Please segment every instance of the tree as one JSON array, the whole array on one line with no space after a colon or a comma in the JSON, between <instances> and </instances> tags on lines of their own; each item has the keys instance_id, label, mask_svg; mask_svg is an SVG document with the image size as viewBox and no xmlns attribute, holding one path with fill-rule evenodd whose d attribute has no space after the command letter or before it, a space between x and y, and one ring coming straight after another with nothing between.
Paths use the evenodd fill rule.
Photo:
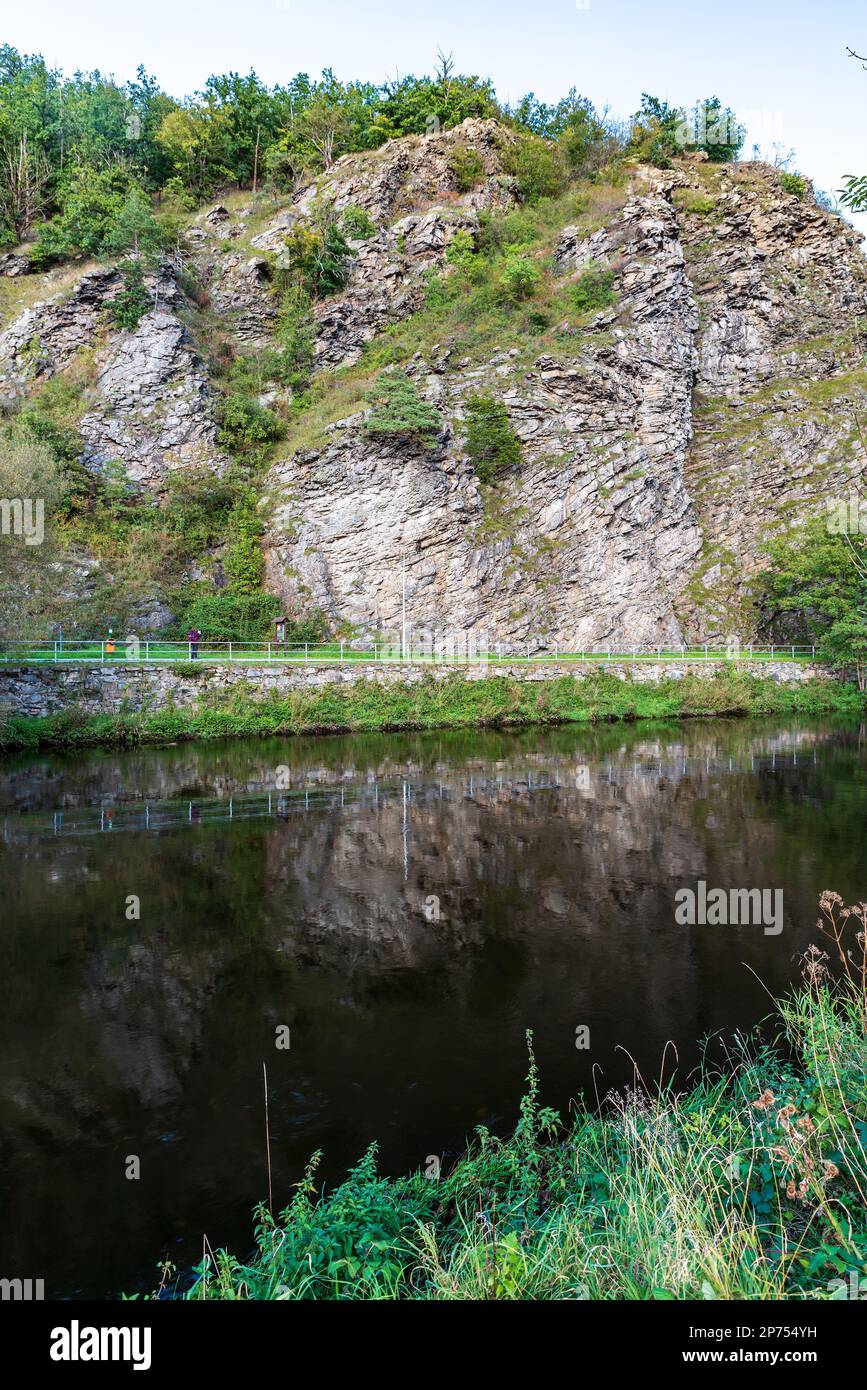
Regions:
<instances>
[{"instance_id":1,"label":"tree","mask_svg":"<svg viewBox=\"0 0 867 1390\"><path fill-rule=\"evenodd\" d=\"M701 151L713 162L730 162L736 158L744 142L745 132L732 111L715 96L697 101L690 113L643 92L641 106L633 118L627 153L663 168L668 167L674 157L682 153Z\"/></svg>"},{"instance_id":2,"label":"tree","mask_svg":"<svg viewBox=\"0 0 867 1390\"><path fill-rule=\"evenodd\" d=\"M860 690L867 688L867 541L861 533L853 535L830 516L814 518L802 527L772 542L768 548L771 565L763 576L763 606L771 626L784 614L793 614L803 634L816 644L818 657L843 667L854 667Z\"/></svg>"},{"instance_id":3,"label":"tree","mask_svg":"<svg viewBox=\"0 0 867 1390\"><path fill-rule=\"evenodd\" d=\"M311 226L295 226L286 237L278 266L288 279L290 288L294 286L313 298L327 297L343 288L348 278L352 252L343 234L327 209L319 209L317 215L318 221Z\"/></svg>"},{"instance_id":4,"label":"tree","mask_svg":"<svg viewBox=\"0 0 867 1390\"><path fill-rule=\"evenodd\" d=\"M521 442L511 425L507 409L501 401L489 393L478 393L468 397L466 403L466 445L468 457L480 482L489 483L502 471L521 463L523 456Z\"/></svg>"},{"instance_id":5,"label":"tree","mask_svg":"<svg viewBox=\"0 0 867 1390\"><path fill-rule=\"evenodd\" d=\"M38 264L76 255L96 256L102 251L105 239L120 213L130 188L131 179L128 169L119 164L100 171L91 165L68 166L64 179L62 193L63 211L38 228L36 246L31 256Z\"/></svg>"},{"instance_id":6,"label":"tree","mask_svg":"<svg viewBox=\"0 0 867 1390\"><path fill-rule=\"evenodd\" d=\"M109 227L104 238L103 251L108 254L128 254L134 258L149 262L155 261L164 247L164 231L153 215L150 198L139 185L133 185Z\"/></svg>"},{"instance_id":7,"label":"tree","mask_svg":"<svg viewBox=\"0 0 867 1390\"><path fill-rule=\"evenodd\" d=\"M326 170L330 168L337 153L341 153L346 146L349 129L349 121L345 110L340 106L323 97L316 99L304 113L301 119L302 131L319 155Z\"/></svg>"},{"instance_id":8,"label":"tree","mask_svg":"<svg viewBox=\"0 0 867 1390\"><path fill-rule=\"evenodd\" d=\"M0 152L0 222L7 226L15 242L26 239L33 224L46 208L49 200L48 190L49 168L44 155L29 142L28 132L24 131L15 142L3 146Z\"/></svg>"}]
</instances>

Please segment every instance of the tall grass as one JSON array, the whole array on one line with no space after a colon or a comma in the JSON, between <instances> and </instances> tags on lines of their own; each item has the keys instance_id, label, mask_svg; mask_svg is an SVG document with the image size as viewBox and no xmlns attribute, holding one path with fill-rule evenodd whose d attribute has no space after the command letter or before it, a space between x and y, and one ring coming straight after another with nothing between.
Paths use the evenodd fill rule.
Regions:
<instances>
[{"instance_id":1,"label":"tall grass","mask_svg":"<svg viewBox=\"0 0 867 1390\"><path fill-rule=\"evenodd\" d=\"M46 718L20 716L8 710L0 714L0 750L45 746L70 747L104 744L117 746L288 734L472 727L513 727L622 720L678 718L729 715L815 715L829 713L863 714L864 698L853 685L818 680L788 686L732 670L709 677L693 673L653 683L621 679L605 671L591 671L581 679L568 675L547 680L523 681L500 675L473 681L456 672L441 680L429 672L422 681L385 684L372 680L257 695L253 687L240 681L226 691L203 691L195 704L177 706L168 699L161 706L125 711L114 715L90 714L75 705ZM194 671L197 682L207 677L203 666ZM181 673L193 679L191 668Z\"/></svg>"},{"instance_id":2,"label":"tall grass","mask_svg":"<svg viewBox=\"0 0 867 1390\"><path fill-rule=\"evenodd\" d=\"M568 1126L539 1102L539 1081L529 1033L530 1070L515 1132L502 1140L480 1126L464 1157L439 1178L420 1173L393 1181L377 1175L375 1144L334 1192L317 1192L315 1154L287 1209L274 1216L264 1204L256 1211L256 1251L247 1259L209 1249L190 1279L180 1280L166 1263L159 1293L194 1299L741 1299L826 1299L850 1296L853 1278L867 1294L867 1052L864 933L867 905L847 909L836 895L824 894L821 928L830 951L814 946L806 953L804 983L779 1004L780 1037L776 1046L735 1039L723 1067L704 1067L685 1094L641 1081L592 1110L580 1105Z\"/></svg>"}]
</instances>

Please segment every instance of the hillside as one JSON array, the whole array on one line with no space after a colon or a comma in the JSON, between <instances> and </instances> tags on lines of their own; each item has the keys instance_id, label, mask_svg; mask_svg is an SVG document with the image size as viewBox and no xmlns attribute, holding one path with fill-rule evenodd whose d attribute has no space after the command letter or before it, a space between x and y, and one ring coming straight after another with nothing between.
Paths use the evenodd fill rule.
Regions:
<instances>
[{"instance_id":1,"label":"hillside","mask_svg":"<svg viewBox=\"0 0 867 1390\"><path fill-rule=\"evenodd\" d=\"M532 200L515 171L515 131L492 119L472 118L451 130L394 139L374 150L345 155L292 195L232 193L188 216L175 254L145 267L138 310L119 327L117 305L130 291L128 267L83 261L34 275L19 250L0 259L0 402L11 420L22 419L61 453L79 502L61 509L53 580L31 620L37 629L60 616L75 631L111 624L172 632L202 595L266 590L293 618L365 640L398 629L405 584L407 618L415 630L471 632L507 649L750 637L762 627L753 582L773 533L847 495L865 467L858 420L867 396L863 351L867 266L852 228L816 203L809 185L760 163L713 163L692 154L663 169L632 161ZM334 285L318 266L318 292L302 304L290 271L321 227L338 227L346 250Z\"/></svg>"}]
</instances>

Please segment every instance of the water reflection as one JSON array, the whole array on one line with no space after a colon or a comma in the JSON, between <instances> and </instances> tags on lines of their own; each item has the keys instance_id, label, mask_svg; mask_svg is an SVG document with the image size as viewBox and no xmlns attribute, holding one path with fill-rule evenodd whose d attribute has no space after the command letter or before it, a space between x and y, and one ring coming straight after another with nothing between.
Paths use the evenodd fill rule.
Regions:
<instances>
[{"instance_id":1,"label":"water reflection","mask_svg":"<svg viewBox=\"0 0 867 1390\"><path fill-rule=\"evenodd\" d=\"M563 1107L600 1066L605 1087L629 1079L629 1065L618 1043L655 1075L667 1040L678 1046L681 1077L697 1060L696 1038L719 1029L748 1028L768 1010L766 993L786 986L811 935L820 889L865 896L860 840L867 804L862 728L724 723L502 734L396 735L21 758L0 765L0 966L7 993L3 1012L2 1273L45 1278L52 1293L106 1293L136 1284L166 1249L180 1262L196 1257L202 1241L247 1243L250 1207L265 1191L261 1089L261 1060L269 1067L275 1198L285 1200L312 1148L323 1147L332 1180L376 1137L390 1172L458 1148L474 1125L511 1126L525 1068L523 1029L534 1027L547 1102ZM718 886L784 888L784 929L776 939L753 927L682 928L673 923L674 892L701 877ZM125 1156L141 1156L142 1181L124 1179ZM574 1048L576 1026L590 1027L590 1051ZM275 1031L291 1028L291 1050L275 1049ZM140 920L126 917L130 894L140 901Z\"/></svg>"}]
</instances>

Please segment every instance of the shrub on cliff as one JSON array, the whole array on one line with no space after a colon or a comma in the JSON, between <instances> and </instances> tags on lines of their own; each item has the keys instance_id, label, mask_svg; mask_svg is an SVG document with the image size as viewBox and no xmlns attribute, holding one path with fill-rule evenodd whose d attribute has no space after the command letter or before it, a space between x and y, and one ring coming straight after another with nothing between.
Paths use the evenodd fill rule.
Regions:
<instances>
[{"instance_id":1,"label":"shrub on cliff","mask_svg":"<svg viewBox=\"0 0 867 1390\"><path fill-rule=\"evenodd\" d=\"M325 225L300 226L292 229L285 239L278 267L291 284L302 288L313 298L321 298L338 293L347 283L352 252L342 232L335 222L327 221Z\"/></svg>"},{"instance_id":2,"label":"shrub on cliff","mask_svg":"<svg viewBox=\"0 0 867 1390\"><path fill-rule=\"evenodd\" d=\"M762 604L768 623L772 628L782 615L790 615L803 637L816 644L818 657L844 669L854 670L860 691L867 690L867 574L864 558L861 512L851 515L851 505L843 501L838 507L770 543L767 549L771 564L762 577Z\"/></svg>"},{"instance_id":3,"label":"shrub on cliff","mask_svg":"<svg viewBox=\"0 0 867 1390\"><path fill-rule=\"evenodd\" d=\"M441 428L440 418L435 408L424 400L413 383L402 373L384 373L378 379L369 397L373 407L364 424L364 429L367 434L406 439L430 449L435 447Z\"/></svg>"},{"instance_id":4,"label":"shrub on cliff","mask_svg":"<svg viewBox=\"0 0 867 1390\"><path fill-rule=\"evenodd\" d=\"M478 393L467 398L466 405L466 448L469 459L479 480L484 483L490 482L505 469L519 465L523 458L521 442L511 425L505 404L489 393Z\"/></svg>"},{"instance_id":5,"label":"shrub on cliff","mask_svg":"<svg viewBox=\"0 0 867 1390\"><path fill-rule=\"evenodd\" d=\"M596 266L589 268L582 273L572 289L572 299L575 309L582 313L602 310L612 305L616 301L613 288L614 276L613 272L602 267Z\"/></svg>"}]
</instances>

